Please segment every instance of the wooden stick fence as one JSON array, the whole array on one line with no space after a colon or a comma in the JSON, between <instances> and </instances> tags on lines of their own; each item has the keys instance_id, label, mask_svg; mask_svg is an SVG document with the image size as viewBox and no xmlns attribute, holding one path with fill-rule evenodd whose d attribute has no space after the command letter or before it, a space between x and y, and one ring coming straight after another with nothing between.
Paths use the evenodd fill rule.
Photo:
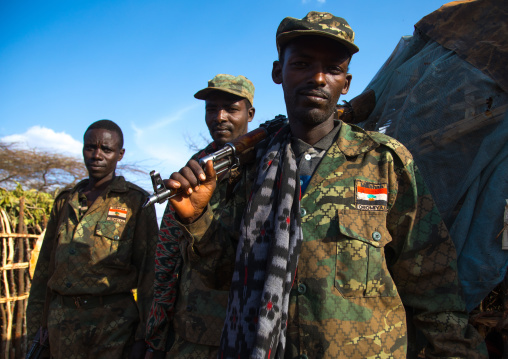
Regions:
<instances>
[{"instance_id":1,"label":"wooden stick fence","mask_svg":"<svg viewBox=\"0 0 508 359\"><path fill-rule=\"evenodd\" d=\"M25 210L25 201L22 196L20 203L17 233L13 233L9 219L5 211L0 208L0 216L1 230L0 234L2 259L0 269L2 282L0 288L0 312L2 344L0 350L0 358L25 358L27 346L26 309L30 286L30 279L29 270L31 253L35 243L42 235L28 234L24 224Z\"/></svg>"}]
</instances>

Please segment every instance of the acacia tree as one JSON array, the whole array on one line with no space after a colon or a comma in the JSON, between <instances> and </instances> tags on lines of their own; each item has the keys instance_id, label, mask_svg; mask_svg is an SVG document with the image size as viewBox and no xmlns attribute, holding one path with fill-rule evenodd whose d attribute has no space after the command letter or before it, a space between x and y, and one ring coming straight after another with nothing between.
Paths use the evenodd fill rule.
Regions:
<instances>
[{"instance_id":1,"label":"acacia tree","mask_svg":"<svg viewBox=\"0 0 508 359\"><path fill-rule=\"evenodd\" d=\"M75 157L33 148L27 149L20 147L18 143L8 143L0 141L0 186L10 189L15 189L18 183L22 185L24 189L32 189L45 192L53 191L59 188L71 187L81 180L87 177L87 171L82 158ZM125 164L119 163L118 170L123 173L140 174L147 174L141 169L135 164Z\"/></svg>"}]
</instances>

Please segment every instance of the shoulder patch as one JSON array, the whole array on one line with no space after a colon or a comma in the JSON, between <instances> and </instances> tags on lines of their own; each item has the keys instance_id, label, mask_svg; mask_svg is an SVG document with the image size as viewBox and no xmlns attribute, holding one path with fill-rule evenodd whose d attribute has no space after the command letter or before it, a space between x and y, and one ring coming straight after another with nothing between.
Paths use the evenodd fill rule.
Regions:
<instances>
[{"instance_id":1,"label":"shoulder patch","mask_svg":"<svg viewBox=\"0 0 508 359\"><path fill-rule=\"evenodd\" d=\"M355 182L355 203L358 210L375 211L384 211L387 209L388 193L388 188L386 183L374 183L361 180L357 179Z\"/></svg>"},{"instance_id":2,"label":"shoulder patch","mask_svg":"<svg viewBox=\"0 0 508 359\"><path fill-rule=\"evenodd\" d=\"M128 212L128 208L120 207L110 207L108 211L108 215L106 219L107 221L111 221L119 223L125 223L126 221L127 216Z\"/></svg>"}]
</instances>

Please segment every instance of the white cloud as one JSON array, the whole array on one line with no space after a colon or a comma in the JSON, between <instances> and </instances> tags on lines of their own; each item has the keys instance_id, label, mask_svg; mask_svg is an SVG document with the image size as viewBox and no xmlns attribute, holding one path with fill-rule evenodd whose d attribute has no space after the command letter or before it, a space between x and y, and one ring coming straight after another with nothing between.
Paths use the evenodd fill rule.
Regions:
<instances>
[{"instance_id":1,"label":"white cloud","mask_svg":"<svg viewBox=\"0 0 508 359\"><path fill-rule=\"evenodd\" d=\"M139 149L144 153L144 157L148 159L161 161L164 168L170 168L172 172L180 169L187 161L193 153L188 148L183 137L181 128L186 127L194 131L196 127L194 122L189 120L191 118L195 119L196 116L190 114L197 108L202 108L202 104L197 103L179 110L174 114L149 124L144 127L140 127L139 124L132 124L136 146ZM204 115L200 114L200 118Z\"/></svg>"},{"instance_id":2,"label":"white cloud","mask_svg":"<svg viewBox=\"0 0 508 359\"><path fill-rule=\"evenodd\" d=\"M188 147L183 137L183 133L192 133L197 136L202 128L206 129L203 119L204 116L202 103L197 103L174 112L174 114L152 122L144 121L143 126L139 123L133 124L131 126L134 132L134 137L136 152L135 157L142 158L146 166L150 166L149 170L157 170L164 179L168 178L172 172L177 171L184 166L193 153ZM150 176L146 176L137 184L151 193L153 192ZM167 203L160 204L155 204L156 211L158 220L160 221Z\"/></svg>"},{"instance_id":3,"label":"white cloud","mask_svg":"<svg viewBox=\"0 0 508 359\"><path fill-rule=\"evenodd\" d=\"M55 151L64 155L81 156L83 144L64 132L56 132L53 130L45 127L37 126L32 126L24 133L10 135L0 138L1 141L6 142L18 142L22 147L29 148L36 148L42 150L46 150Z\"/></svg>"}]
</instances>

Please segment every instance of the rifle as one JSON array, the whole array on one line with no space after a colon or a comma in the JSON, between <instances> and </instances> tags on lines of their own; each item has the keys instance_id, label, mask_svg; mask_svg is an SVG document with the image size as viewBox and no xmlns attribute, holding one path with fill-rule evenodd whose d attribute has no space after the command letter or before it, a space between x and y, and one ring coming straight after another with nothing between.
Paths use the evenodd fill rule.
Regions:
<instances>
[{"instance_id":1,"label":"rifle","mask_svg":"<svg viewBox=\"0 0 508 359\"><path fill-rule=\"evenodd\" d=\"M253 153L255 145L273 133L279 130L283 126L288 123L287 118L283 115L278 115L274 119L261 124L260 127L224 145L224 147L200 159L199 164L204 168L206 163L212 159L217 176L224 172L238 167L241 163L245 163ZM178 191L171 190L166 188L159 172L151 171L150 174L154 190L153 194L147 197L146 201L142 207L144 208L155 203L162 203L178 194Z\"/></svg>"},{"instance_id":2,"label":"rifle","mask_svg":"<svg viewBox=\"0 0 508 359\"><path fill-rule=\"evenodd\" d=\"M40 327L35 336L33 340L32 344L27 353L25 359L38 359L43 357L44 352L49 346L49 338L47 329Z\"/></svg>"}]
</instances>

